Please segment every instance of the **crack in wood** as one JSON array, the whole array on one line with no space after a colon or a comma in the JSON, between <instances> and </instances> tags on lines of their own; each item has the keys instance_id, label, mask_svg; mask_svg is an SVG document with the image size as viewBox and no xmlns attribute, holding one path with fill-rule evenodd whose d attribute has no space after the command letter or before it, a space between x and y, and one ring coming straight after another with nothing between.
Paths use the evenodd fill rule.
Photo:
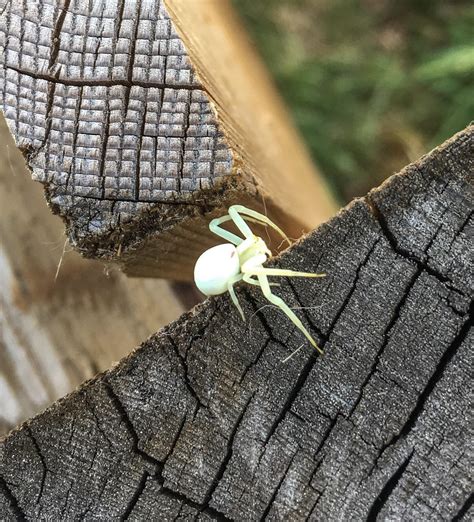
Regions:
<instances>
[{"instance_id":1,"label":"crack in wood","mask_svg":"<svg viewBox=\"0 0 474 522\"><path fill-rule=\"evenodd\" d=\"M316 459L319 453L320 453L329 437L333 431L337 424L337 422L340 417L345 418L345 416L339 412L338 412L333 419L329 419L330 422L317 447L313 454L313 459ZM318 461L315 467L312 472L310 477L308 481L308 485L312 488L311 484L314 479L324 460L324 454ZM319 494L306 520L310 520L311 517L317 505L323 496L327 488L324 488Z\"/></svg>"},{"instance_id":2,"label":"crack in wood","mask_svg":"<svg viewBox=\"0 0 474 522\"><path fill-rule=\"evenodd\" d=\"M340 417L345 418L345 416L339 412L338 412L335 417L331 420L316 449L313 454L314 460L318 455L324 446L327 440L331 434L336 425L338 420ZM315 475L315 472L319 467L323 459L321 459L318 464L318 467L314 471L311 477L311 482Z\"/></svg>"},{"instance_id":3,"label":"crack in wood","mask_svg":"<svg viewBox=\"0 0 474 522\"><path fill-rule=\"evenodd\" d=\"M150 473L146 469L143 473L136 490L127 505L125 510L123 514L119 517L122 522L128 519L133 510L140 498L146 486L149 476L150 478Z\"/></svg>"},{"instance_id":4,"label":"crack in wood","mask_svg":"<svg viewBox=\"0 0 474 522\"><path fill-rule=\"evenodd\" d=\"M188 135L190 124L190 118L192 98L192 94L190 91L188 97L188 102L185 108L184 114L183 125L183 136L181 141L180 154L180 162L178 168L178 173L179 179L180 185L184 176L184 170L186 147L186 143ZM181 185L180 189L181 192Z\"/></svg>"},{"instance_id":5,"label":"crack in wood","mask_svg":"<svg viewBox=\"0 0 474 522\"><path fill-rule=\"evenodd\" d=\"M251 395L244 406L241 412L237 418L233 428L229 436L226 447L226 453L221 463L207 492L204 497L203 504L207 507L209 506L213 495L219 485L222 478L232 457L234 441L244 417L255 394L255 392L251 394Z\"/></svg>"},{"instance_id":6,"label":"crack in wood","mask_svg":"<svg viewBox=\"0 0 474 522\"><path fill-rule=\"evenodd\" d=\"M465 516L473 505L474 503L474 493L471 493L471 494L466 500L460 509L452 519L452 522L458 522L463 520Z\"/></svg>"},{"instance_id":7,"label":"crack in wood","mask_svg":"<svg viewBox=\"0 0 474 522\"><path fill-rule=\"evenodd\" d=\"M101 425L100 419L96 413L94 407L89 400L85 391L81 390L80 393L83 398L85 403L87 407L94 419L97 428L99 432L100 432L104 439L108 444L109 448L113 447L112 441L110 439L103 429Z\"/></svg>"},{"instance_id":8,"label":"crack in wood","mask_svg":"<svg viewBox=\"0 0 474 522\"><path fill-rule=\"evenodd\" d=\"M264 441L264 445L266 445L292 406L306 382L319 356L320 355L312 353L308 359L299 375L297 380L294 386L286 400L279 414L271 426ZM370 257L378 242L377 239L373 244L360 264L357 268L353 282L341 306L335 316L328 330L328 334L321 344L321 348L323 349L343 312L346 308L356 288L362 268L368 263ZM294 294L297 295L294 287L290 285Z\"/></svg>"},{"instance_id":9,"label":"crack in wood","mask_svg":"<svg viewBox=\"0 0 474 522\"><path fill-rule=\"evenodd\" d=\"M401 464L385 485L378 496L377 496L368 513L367 518L367 522L376 522L378 516L384 507L386 503L397 486L401 478L408 466L414 454L414 450L413 450Z\"/></svg>"},{"instance_id":10,"label":"crack in wood","mask_svg":"<svg viewBox=\"0 0 474 522\"><path fill-rule=\"evenodd\" d=\"M26 426L25 430L29 437L32 442L36 452L40 460L42 468L42 475L38 495L36 501L37 504L39 504L43 494L46 477L48 471L44 457L37 441L30 427Z\"/></svg>"},{"instance_id":11,"label":"crack in wood","mask_svg":"<svg viewBox=\"0 0 474 522\"><path fill-rule=\"evenodd\" d=\"M18 501L12 492L8 484L4 478L0 476L0 486L3 493L7 500L10 505L11 509L17 518L17 520L24 521L28 520L25 514L19 505Z\"/></svg>"},{"instance_id":12,"label":"crack in wood","mask_svg":"<svg viewBox=\"0 0 474 522\"><path fill-rule=\"evenodd\" d=\"M50 58L48 64L48 69L50 72L56 62L59 53L61 42L61 33L64 22L70 6L71 0L64 0L64 6L62 7L58 6L59 14L52 34L51 41L51 45Z\"/></svg>"},{"instance_id":13,"label":"crack in wood","mask_svg":"<svg viewBox=\"0 0 474 522\"><path fill-rule=\"evenodd\" d=\"M126 115L128 111L130 103L130 96L132 87L133 71L133 67L135 59L136 45L136 41L140 19L141 1L143 0L136 0L136 9L135 16L133 20L133 34L131 39L129 40L130 44L130 49L128 55L128 62L126 71L127 81L126 89L124 94L123 111L123 121L126 122ZM123 132L122 134L122 145L123 143Z\"/></svg>"},{"instance_id":14,"label":"crack in wood","mask_svg":"<svg viewBox=\"0 0 474 522\"><path fill-rule=\"evenodd\" d=\"M215 509L209 506L209 502L197 503L193 501L184 495L164 486L165 480L163 476L164 463L158 460L142 450L139 446L139 438L127 412L121 401L113 389L111 384L104 380L102 381L104 388L110 398L126 428L126 429L132 440L133 447L133 451L153 466L153 471L148 475L158 482L161 488L159 493L170 497L175 500L179 500L196 509L201 512L207 513L213 518L224 521L228 520L226 516ZM134 506L140 496L135 493L129 504L134 500ZM143 488L140 493L145 489L143 484ZM129 514L133 509L132 505Z\"/></svg>"},{"instance_id":15,"label":"crack in wood","mask_svg":"<svg viewBox=\"0 0 474 522\"><path fill-rule=\"evenodd\" d=\"M327 343L328 337L323 333L319 327L317 327L307 309L302 302L300 297L291 278L286 278L287 281L298 304L302 313L307 321L311 327L317 334L320 340L320 344L323 345Z\"/></svg>"},{"instance_id":16,"label":"crack in wood","mask_svg":"<svg viewBox=\"0 0 474 522\"><path fill-rule=\"evenodd\" d=\"M173 452L179 440L187 421L187 417L185 416L184 416L179 426L174 438L166 455L163 460L166 462Z\"/></svg>"},{"instance_id":17,"label":"crack in wood","mask_svg":"<svg viewBox=\"0 0 474 522\"><path fill-rule=\"evenodd\" d=\"M395 253L409 261L413 262L416 266L435 278L440 282L444 284L448 283L450 284L454 284L450 279L450 278L443 275L438 272L421 260L408 252L399 246L397 239L391 230L384 215L382 213L372 197L368 194L364 199L372 213L378 222L383 233ZM462 293L461 289L454 287L461 293Z\"/></svg>"},{"instance_id":18,"label":"crack in wood","mask_svg":"<svg viewBox=\"0 0 474 522\"><path fill-rule=\"evenodd\" d=\"M0 12L0 16L3 16L7 8L11 6L10 2L9 2L6 0L5 1L5 3L3 7Z\"/></svg>"},{"instance_id":19,"label":"crack in wood","mask_svg":"<svg viewBox=\"0 0 474 522\"><path fill-rule=\"evenodd\" d=\"M236 423L233 434L231 436L228 443L228 451L208 494L203 502L199 504L186 497L186 496L176 492L164 486L165 480L163 476L164 462L158 460L142 450L139 446L139 438L129 416L117 394L113 390L112 385L103 379L104 388L112 401L122 420L132 440L134 452L138 454L146 461L150 463L154 466L154 472L147 475L158 481L161 487L160 492L175 499L181 500L190 506L208 514L213 518L224 521L228 519L221 513L213 508L209 505L213 492L218 485L232 454L232 446L234 438L243 417L253 396L250 397ZM127 517L131 512L145 486L142 478L139 488L140 493L133 496L126 511ZM172 452L178 440L185 423L186 419L184 418L168 452L168 457ZM179 355L179 360L185 364L184 359Z\"/></svg>"},{"instance_id":20,"label":"crack in wood","mask_svg":"<svg viewBox=\"0 0 474 522\"><path fill-rule=\"evenodd\" d=\"M41 149L45 148L49 138L51 132L52 124L52 115L53 107L56 85L52 83L48 84L46 105L45 118L45 130L44 137L42 141L40 146L34 152L29 155L29 161L39 153Z\"/></svg>"},{"instance_id":21,"label":"crack in wood","mask_svg":"<svg viewBox=\"0 0 474 522\"><path fill-rule=\"evenodd\" d=\"M168 488L162 487L159 493L173 500L177 500L182 502L188 506L198 511L198 513L202 513L208 516L212 519L221 522L232 522L232 519L227 517L227 516L214 508L196 502L179 493L173 491Z\"/></svg>"},{"instance_id":22,"label":"crack in wood","mask_svg":"<svg viewBox=\"0 0 474 522\"><path fill-rule=\"evenodd\" d=\"M201 399L191 383L188 372L188 367L187 363L186 358L182 356L176 344L171 336L167 337L167 338L179 362L182 371L182 375L183 381L189 393L196 403L197 408L207 409L207 405Z\"/></svg>"},{"instance_id":23,"label":"crack in wood","mask_svg":"<svg viewBox=\"0 0 474 522\"><path fill-rule=\"evenodd\" d=\"M207 209L209 208L206 203L202 202L194 202L183 200L184 201L179 201L171 199L170 200L150 199L141 199L137 202L134 198L129 198L119 197L115 198L109 197L98 197L90 195L82 195L78 196L72 195L67 195L76 200L87 200L104 201L108 201L116 203L124 202L135 203L141 203L160 204L164 205L187 206L192 206Z\"/></svg>"},{"instance_id":24,"label":"crack in wood","mask_svg":"<svg viewBox=\"0 0 474 522\"><path fill-rule=\"evenodd\" d=\"M413 409L399 432L392 437L390 441L383 445L375 459L374 463L368 476L371 476L373 472L377 467L380 460L388 448L392 447L401 439L406 439L413 428L424 409L426 403L432 392L443 376L446 369L449 364L470 332L474 324L474 303L473 303L467 318L460 328L458 333L443 354L429 380L420 395Z\"/></svg>"},{"instance_id":25,"label":"crack in wood","mask_svg":"<svg viewBox=\"0 0 474 522\"><path fill-rule=\"evenodd\" d=\"M295 452L292 456L279 482L277 486L273 492L267 505L260 518L261 522L267 520L271 509L274 505L274 503L283 483L294 460L296 456L297 452Z\"/></svg>"},{"instance_id":26,"label":"crack in wood","mask_svg":"<svg viewBox=\"0 0 474 522\"><path fill-rule=\"evenodd\" d=\"M269 336L262 346L258 351L256 355L249 365L247 365L238 382L240 385L243 382L249 371L257 365L261 357L272 340Z\"/></svg>"},{"instance_id":27,"label":"crack in wood","mask_svg":"<svg viewBox=\"0 0 474 522\"><path fill-rule=\"evenodd\" d=\"M101 153L99 163L98 175L100 179L101 185L102 199L106 198L105 197L105 179L107 147L108 146L110 127L110 116L111 114L108 94L107 92L105 101L106 105L105 114L105 120L103 126L103 130L101 138ZM73 138L77 139L77 135Z\"/></svg>"},{"instance_id":28,"label":"crack in wood","mask_svg":"<svg viewBox=\"0 0 474 522\"><path fill-rule=\"evenodd\" d=\"M103 386L112 403L119 415L131 439L133 451L137 454L142 457L142 459L150 464L155 468L162 469L164 464L160 461L143 450L139 447L140 441L137 433L125 408L120 399L113 389L112 385L104 378L102 381Z\"/></svg>"},{"instance_id":29,"label":"crack in wood","mask_svg":"<svg viewBox=\"0 0 474 522\"><path fill-rule=\"evenodd\" d=\"M313 514L316 508L323 496L326 490L326 488L324 488L320 493L318 490L314 490L314 488L312 488L318 495L313 504L308 514L305 519L305 522L308 522L313 519Z\"/></svg>"},{"instance_id":30,"label":"crack in wood","mask_svg":"<svg viewBox=\"0 0 474 522\"><path fill-rule=\"evenodd\" d=\"M328 329L328 333L326 335L328 342L336 326L342 314L345 310L349 303L356 289L362 269L366 266L369 261L370 257L375 249L381 238L377 238L374 242L369 249L361 262L356 269L355 274L352 285L346 295L344 300L342 304L338 309ZM321 348L324 348L324 343Z\"/></svg>"},{"instance_id":31,"label":"crack in wood","mask_svg":"<svg viewBox=\"0 0 474 522\"><path fill-rule=\"evenodd\" d=\"M214 300L209 305L210 310L207 317L203 320L202 324L198 327L197 332L191 336L189 342L184 350L185 353L184 358L186 361L190 351L196 341L203 339L206 331L213 322L215 318L219 311Z\"/></svg>"},{"instance_id":32,"label":"crack in wood","mask_svg":"<svg viewBox=\"0 0 474 522\"><path fill-rule=\"evenodd\" d=\"M421 268L418 268L414 273L408 282L404 290L401 298L397 304L392 315L389 323L383 333L383 341L379 349L376 354L371 367L366 377L362 383L359 393L353 405L348 414L348 418L350 418L361 401L364 391L369 382L376 372L381 358L387 347L390 339L390 334L400 318L400 314L407 300L412 289L416 283L421 273Z\"/></svg>"},{"instance_id":33,"label":"crack in wood","mask_svg":"<svg viewBox=\"0 0 474 522\"><path fill-rule=\"evenodd\" d=\"M251 305L254 311L251 318L256 317L259 319L260 323L271 341L278 344L283 347L286 347L285 343L281 340L276 337L274 332L262 311L262 307L257 305L257 301L254 297L249 289L245 287L242 287L242 293L246 299Z\"/></svg>"},{"instance_id":34,"label":"crack in wood","mask_svg":"<svg viewBox=\"0 0 474 522\"><path fill-rule=\"evenodd\" d=\"M140 176L141 168L140 170L141 160L141 156L144 134L146 124L147 114L147 99L145 98L144 102L144 106L140 128L138 135L138 140L139 140L137 152L134 177L135 179L134 194L134 198L136 202L140 201ZM157 152L155 150L155 155Z\"/></svg>"},{"instance_id":35,"label":"crack in wood","mask_svg":"<svg viewBox=\"0 0 474 522\"><path fill-rule=\"evenodd\" d=\"M289 412L292 406L306 382L319 357L318 353L311 353L308 358L293 387L283 405L279 413L270 427L264 440L263 445L266 446L278 428L288 412Z\"/></svg>"},{"instance_id":36,"label":"crack in wood","mask_svg":"<svg viewBox=\"0 0 474 522\"><path fill-rule=\"evenodd\" d=\"M125 5L125 0L118 0L117 12L117 16L115 22L113 40L112 42L114 51L116 48L118 39L123 20L123 17Z\"/></svg>"},{"instance_id":37,"label":"crack in wood","mask_svg":"<svg viewBox=\"0 0 474 522\"><path fill-rule=\"evenodd\" d=\"M135 87L141 87L146 89L150 89L154 88L163 90L168 89L172 90L199 91L207 93L206 89L203 85L168 84L164 82L158 82L134 80L131 82L126 79L94 80L90 80L66 78L62 78L48 74L36 73L15 67L11 65L4 65L4 70L11 70L21 75L27 76L35 80L43 80L51 83L55 85L73 86L80 87L107 87L122 86L130 88Z\"/></svg>"}]
</instances>

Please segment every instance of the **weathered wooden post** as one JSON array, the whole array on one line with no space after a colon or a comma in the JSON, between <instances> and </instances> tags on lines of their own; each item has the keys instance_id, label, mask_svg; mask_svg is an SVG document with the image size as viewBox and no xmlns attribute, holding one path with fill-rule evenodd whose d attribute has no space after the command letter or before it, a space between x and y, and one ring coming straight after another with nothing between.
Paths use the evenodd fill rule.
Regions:
<instances>
[{"instance_id":1,"label":"weathered wooden post","mask_svg":"<svg viewBox=\"0 0 474 522\"><path fill-rule=\"evenodd\" d=\"M473 367L472 293L474 287L472 257L474 130L472 126L364 198L358 200L294 246L276 261L283 266L330 274L318 282L296 281L282 285L280 294L298 310L327 353L320 358L308 345L286 363L281 362L304 341L299 331L289 327L276 310L266 307L257 289L243 287L239 294L251 323L244 325L227 296L210 300L154 336L113 369L101 375L10 434L1 447L0 510L7 518L173 520L180 518L232 520L426 520L469 519L472 500L472 417L470 413Z\"/></svg>"}]
</instances>

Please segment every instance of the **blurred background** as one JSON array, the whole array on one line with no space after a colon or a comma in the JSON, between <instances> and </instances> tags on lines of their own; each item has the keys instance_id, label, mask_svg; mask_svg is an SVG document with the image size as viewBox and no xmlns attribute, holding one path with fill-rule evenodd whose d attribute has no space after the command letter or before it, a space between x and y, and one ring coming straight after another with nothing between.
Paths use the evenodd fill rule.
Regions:
<instances>
[{"instance_id":1,"label":"blurred background","mask_svg":"<svg viewBox=\"0 0 474 522\"><path fill-rule=\"evenodd\" d=\"M233 0L252 38L273 76L321 171L325 175L341 204L367 192L387 177L463 128L474 119L474 1L404 0Z\"/></svg>"}]
</instances>

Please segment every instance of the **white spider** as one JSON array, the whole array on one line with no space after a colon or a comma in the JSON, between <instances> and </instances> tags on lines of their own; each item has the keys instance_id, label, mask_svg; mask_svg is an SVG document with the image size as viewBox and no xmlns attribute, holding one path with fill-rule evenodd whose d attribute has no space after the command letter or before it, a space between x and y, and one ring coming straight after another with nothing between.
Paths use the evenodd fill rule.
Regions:
<instances>
[{"instance_id":1,"label":"white spider","mask_svg":"<svg viewBox=\"0 0 474 522\"><path fill-rule=\"evenodd\" d=\"M264 267L263 265L272 254L262 238L255 236L245 220L252 222L270 226L275 230L291 245L291 242L282 230L264 215L240 205L234 205L229 208L228 214L212 220L209 225L210 231L229 242L212 247L206 251L198 258L194 270L195 283L201 292L207 296L223 294L228 291L234 304L245 321L245 317L234 290L234 285L242 280L250 284L260 286L265 297L273 304L279 307L300 330L315 348L322 353L315 341L297 316L281 298L273 294L270 287L274 283L269 283L268 276L298 277L324 277L326 274L318 274L282 269ZM222 228L220 224L232 220L245 239L238 236Z\"/></svg>"}]
</instances>

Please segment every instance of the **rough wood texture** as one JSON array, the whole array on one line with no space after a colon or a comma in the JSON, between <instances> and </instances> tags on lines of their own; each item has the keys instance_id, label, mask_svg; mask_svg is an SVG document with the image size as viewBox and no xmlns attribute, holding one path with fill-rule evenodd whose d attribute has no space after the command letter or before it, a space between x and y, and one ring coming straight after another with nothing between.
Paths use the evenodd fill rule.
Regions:
<instances>
[{"instance_id":1,"label":"rough wood texture","mask_svg":"<svg viewBox=\"0 0 474 522\"><path fill-rule=\"evenodd\" d=\"M265 210L296 238L334 213L336 206L309 159L260 64L249 47L227 1L170 2L173 18L162 0L43 0L35 2L4 0L0 18L0 102L10 128L35 177L43 183L51 208L65 219L71 243L85 255L115 261L129 274L190 279L194 259L215 240L206 229L209 219L235 201ZM176 31L176 24L189 40L189 51Z\"/></svg>"},{"instance_id":2,"label":"rough wood texture","mask_svg":"<svg viewBox=\"0 0 474 522\"><path fill-rule=\"evenodd\" d=\"M5 518L88 520L96 519L165 520L185 519L252 520L455 520L471 518L472 416L469 408L472 397L472 299L474 284L472 257L474 130L473 126L372 193L354 203L281 256L276 263L298 269L328 272L327 279L285 281L278 292L294 307L306 307L299 311L326 351L321 358L307 346L286 363L281 361L302 343L302 335L265 302L256 288L243 288L238 292L250 322L245 326L227 297L213 298L151 338L115 368L98 377L12 433L1 446L2 508Z\"/></svg>"},{"instance_id":3,"label":"rough wood texture","mask_svg":"<svg viewBox=\"0 0 474 522\"><path fill-rule=\"evenodd\" d=\"M128 353L130 349L157 329L175 319L185 310L169 283L155 280L129 280L116 270L106 274L101 263L82 259L76 252L66 251L63 256L64 232L61 220L50 213L38 184L32 182L21 155L15 146L3 120L0 116L0 384L0 435L52 403L98 372L103 371ZM62 256L60 270L55 276Z\"/></svg>"}]
</instances>

